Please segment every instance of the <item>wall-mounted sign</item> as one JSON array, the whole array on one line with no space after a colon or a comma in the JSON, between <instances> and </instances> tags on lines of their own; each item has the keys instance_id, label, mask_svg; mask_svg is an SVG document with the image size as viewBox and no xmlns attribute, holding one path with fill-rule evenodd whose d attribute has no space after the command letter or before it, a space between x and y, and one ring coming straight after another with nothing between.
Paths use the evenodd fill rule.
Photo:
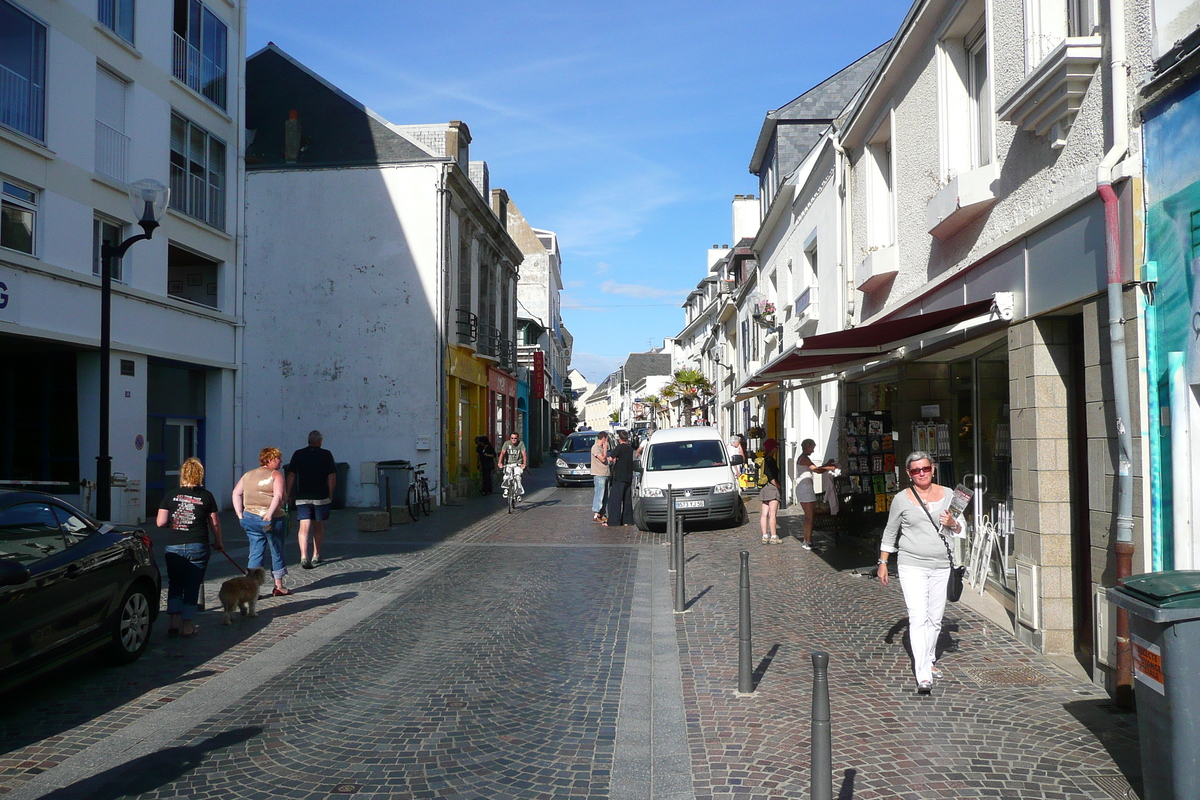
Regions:
<instances>
[{"instance_id":1,"label":"wall-mounted sign","mask_svg":"<svg viewBox=\"0 0 1200 800\"><path fill-rule=\"evenodd\" d=\"M145 442L145 440L142 434L138 434L135 438L135 448L139 451L143 449Z\"/></svg>"},{"instance_id":2,"label":"wall-mounted sign","mask_svg":"<svg viewBox=\"0 0 1200 800\"><path fill-rule=\"evenodd\" d=\"M940 416L940 405L936 404L929 405L921 405L921 416L924 418L935 418Z\"/></svg>"}]
</instances>

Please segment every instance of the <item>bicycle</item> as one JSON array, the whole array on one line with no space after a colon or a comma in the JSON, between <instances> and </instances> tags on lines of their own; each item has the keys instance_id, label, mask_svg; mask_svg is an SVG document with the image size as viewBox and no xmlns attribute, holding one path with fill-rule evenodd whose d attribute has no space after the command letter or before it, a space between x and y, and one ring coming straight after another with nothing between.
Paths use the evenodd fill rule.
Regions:
<instances>
[{"instance_id":1,"label":"bicycle","mask_svg":"<svg viewBox=\"0 0 1200 800\"><path fill-rule=\"evenodd\" d=\"M422 510L428 516L431 512L432 505L429 485L422 468L427 463L421 463L409 468L412 473L412 481L409 487L406 499L407 509L413 521L417 521Z\"/></svg>"},{"instance_id":2,"label":"bicycle","mask_svg":"<svg viewBox=\"0 0 1200 800\"><path fill-rule=\"evenodd\" d=\"M520 499L523 495L523 488L519 481L519 477L522 467L518 464L507 464L504 468L504 475L502 481L502 487L504 495L508 501L508 513L513 513ZM517 491L518 487L522 488L520 492Z\"/></svg>"}]
</instances>

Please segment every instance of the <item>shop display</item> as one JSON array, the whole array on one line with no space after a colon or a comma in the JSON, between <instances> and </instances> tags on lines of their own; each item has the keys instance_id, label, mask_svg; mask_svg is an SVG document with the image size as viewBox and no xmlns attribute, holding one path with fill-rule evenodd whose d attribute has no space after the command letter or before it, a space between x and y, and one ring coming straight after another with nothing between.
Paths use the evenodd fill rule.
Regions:
<instances>
[{"instance_id":1,"label":"shop display","mask_svg":"<svg viewBox=\"0 0 1200 800\"><path fill-rule=\"evenodd\" d=\"M856 497L858 510L886 514L899 485L896 469L895 443L890 412L877 411L849 413L845 419L847 470L850 488Z\"/></svg>"}]
</instances>

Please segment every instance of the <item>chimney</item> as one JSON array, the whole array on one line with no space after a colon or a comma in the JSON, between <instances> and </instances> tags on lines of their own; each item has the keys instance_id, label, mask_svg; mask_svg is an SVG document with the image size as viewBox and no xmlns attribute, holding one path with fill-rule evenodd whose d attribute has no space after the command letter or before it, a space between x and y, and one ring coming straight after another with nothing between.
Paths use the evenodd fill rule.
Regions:
<instances>
[{"instance_id":1,"label":"chimney","mask_svg":"<svg viewBox=\"0 0 1200 800\"><path fill-rule=\"evenodd\" d=\"M446 133L446 156L455 160L464 171L469 171L469 144L472 139L467 125L460 121L449 121Z\"/></svg>"},{"instance_id":2,"label":"chimney","mask_svg":"<svg viewBox=\"0 0 1200 800\"><path fill-rule=\"evenodd\" d=\"M289 117L285 124L284 159L286 163L293 164L297 162L301 146L301 127L296 109L289 110Z\"/></svg>"},{"instance_id":3,"label":"chimney","mask_svg":"<svg viewBox=\"0 0 1200 800\"><path fill-rule=\"evenodd\" d=\"M493 189L491 192L491 199L492 209L506 231L507 229L507 208L509 201L509 197L505 189Z\"/></svg>"}]
</instances>

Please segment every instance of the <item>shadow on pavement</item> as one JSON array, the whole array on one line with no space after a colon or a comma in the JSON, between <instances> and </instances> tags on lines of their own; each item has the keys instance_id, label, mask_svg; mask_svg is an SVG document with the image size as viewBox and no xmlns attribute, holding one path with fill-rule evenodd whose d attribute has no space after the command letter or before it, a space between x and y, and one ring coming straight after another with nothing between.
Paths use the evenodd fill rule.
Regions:
<instances>
[{"instance_id":1,"label":"shadow on pavement","mask_svg":"<svg viewBox=\"0 0 1200 800\"><path fill-rule=\"evenodd\" d=\"M755 669L752 675L752 685L756 691L765 674L781 647L781 643L775 643L763 658Z\"/></svg>"},{"instance_id":2,"label":"shadow on pavement","mask_svg":"<svg viewBox=\"0 0 1200 800\"><path fill-rule=\"evenodd\" d=\"M856 774L856 770L852 769L847 769L844 773L843 781L836 800L852 800L854 793L854 785Z\"/></svg>"},{"instance_id":3,"label":"shadow on pavement","mask_svg":"<svg viewBox=\"0 0 1200 800\"><path fill-rule=\"evenodd\" d=\"M85 797L91 800L114 800L146 794L181 778L201 764L206 754L238 744L261 734L264 729L254 726L221 733L194 745L167 748L133 760L68 786L63 787L44 796L48 800L62 800Z\"/></svg>"},{"instance_id":4,"label":"shadow on pavement","mask_svg":"<svg viewBox=\"0 0 1200 800\"><path fill-rule=\"evenodd\" d=\"M711 584L710 585L691 598L685 605L685 610L690 610L694 604L695 604L704 596L715 587Z\"/></svg>"},{"instance_id":5,"label":"shadow on pavement","mask_svg":"<svg viewBox=\"0 0 1200 800\"><path fill-rule=\"evenodd\" d=\"M1082 700L1064 703L1063 708L1092 733L1105 748L1122 775L1140 798L1144 796L1143 777L1136 714L1131 710L1122 709L1109 698Z\"/></svg>"}]
</instances>

